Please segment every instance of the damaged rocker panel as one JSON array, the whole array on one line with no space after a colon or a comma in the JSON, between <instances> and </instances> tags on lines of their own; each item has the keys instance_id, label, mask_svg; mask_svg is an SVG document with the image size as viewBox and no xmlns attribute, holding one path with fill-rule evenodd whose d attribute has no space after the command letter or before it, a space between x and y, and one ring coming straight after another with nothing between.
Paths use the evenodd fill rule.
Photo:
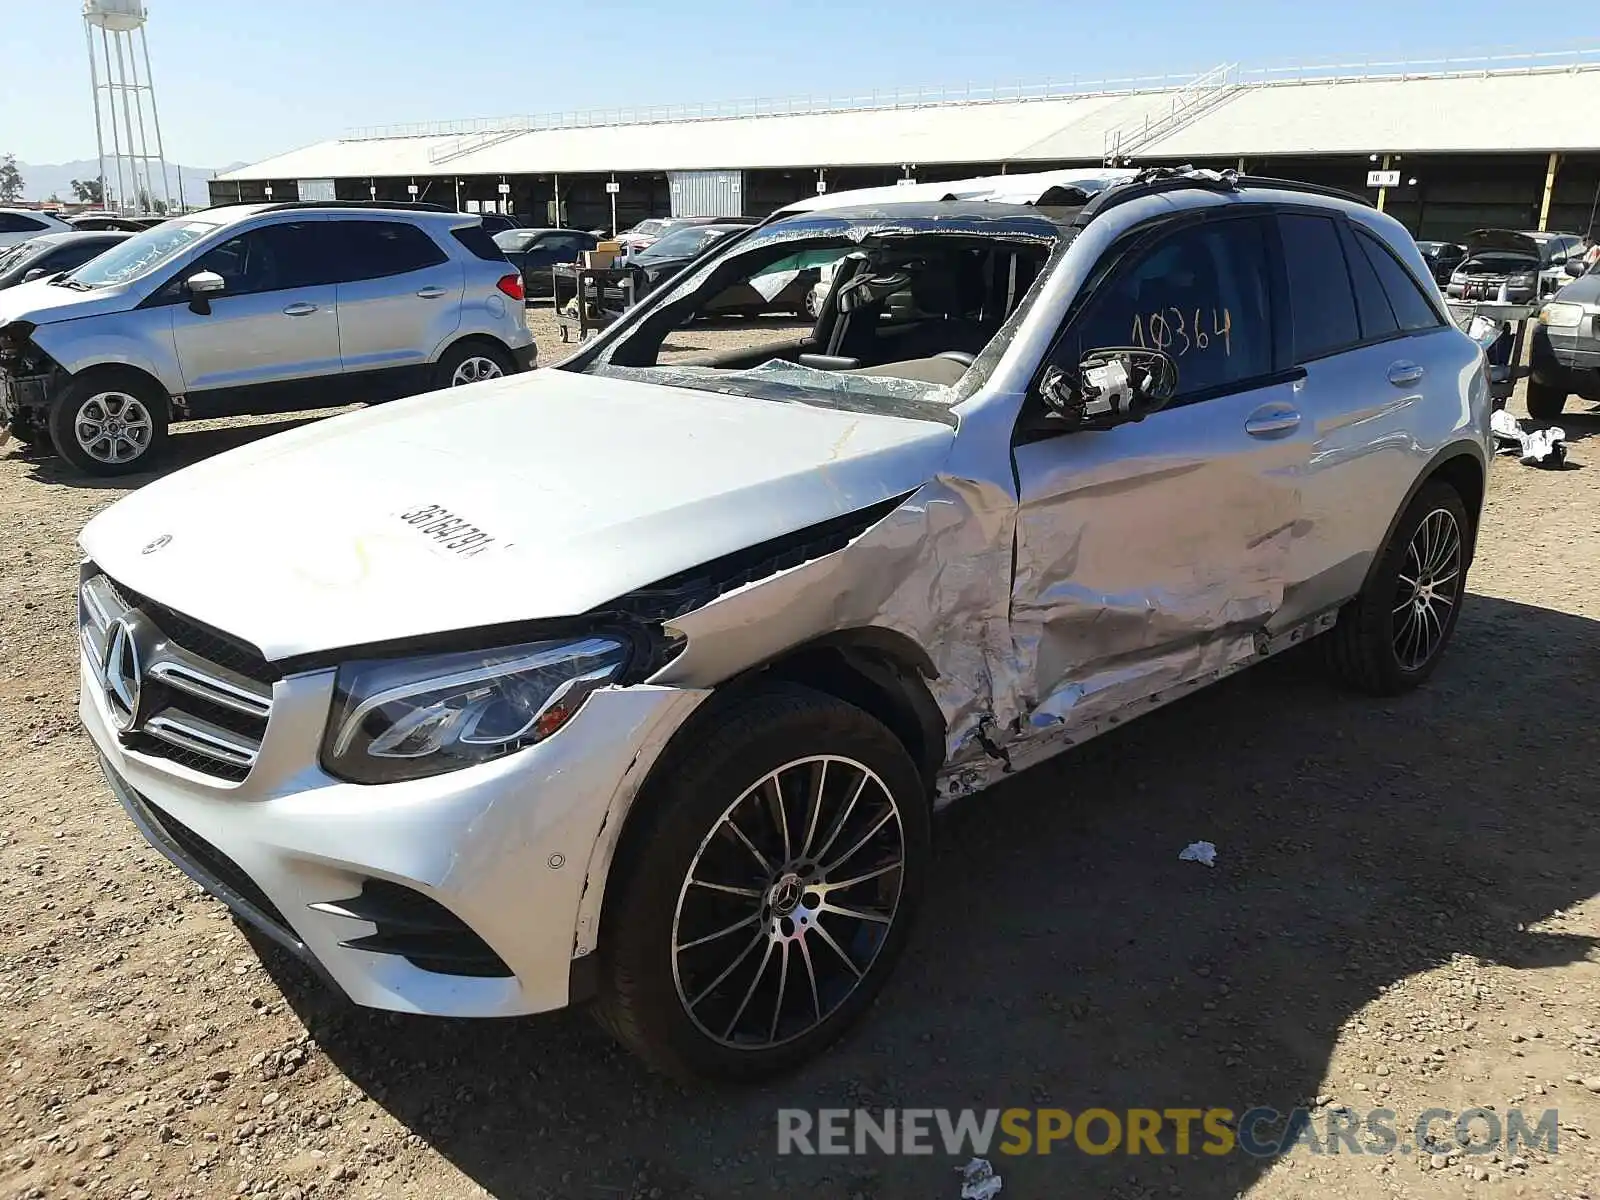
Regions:
<instances>
[{"instance_id":1,"label":"damaged rocker panel","mask_svg":"<svg viewBox=\"0 0 1600 1200\"><path fill-rule=\"evenodd\" d=\"M978 739L988 757L945 766L936 783L936 805L940 807L996 784L1004 776L1035 765L1091 739L1332 629L1338 619L1338 610L1329 610L1275 635L1260 633L1240 639L1245 653L1227 656L1227 662L1156 690L1135 697L1097 715L1079 721L1059 720L1042 727L1036 726L1003 746L994 739L992 719L981 724Z\"/></svg>"}]
</instances>

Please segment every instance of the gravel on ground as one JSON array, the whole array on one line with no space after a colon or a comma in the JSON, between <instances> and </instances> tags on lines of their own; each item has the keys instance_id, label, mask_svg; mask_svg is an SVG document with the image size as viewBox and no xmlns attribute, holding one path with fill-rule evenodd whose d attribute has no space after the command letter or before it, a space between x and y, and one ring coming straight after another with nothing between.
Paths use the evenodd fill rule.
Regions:
<instances>
[{"instance_id":1,"label":"gravel on ground","mask_svg":"<svg viewBox=\"0 0 1600 1200\"><path fill-rule=\"evenodd\" d=\"M1398 700L1374 701L1333 690L1303 657L1285 657L1128 726L952 809L939 823L936 882L899 972L859 1030L827 1056L785 1081L748 1089L688 1088L647 1074L575 1011L518 1021L448 1022L351 1009L273 948L260 946L137 834L108 793L76 718L75 535L88 516L151 477L87 482L49 460L0 451L0 606L0 914L0 1197L186 1198L758 1197L956 1198L961 1186L949 1156L777 1157L778 1108L1228 1108L1393 1109L1402 1134L1428 1109L1559 1110L1559 1147L1467 1155L1421 1146L1380 1155L1297 1151L1277 1160L1195 1154L992 1156L1008 1200L1030 1197L1539 1197L1600 1200L1600 874L1595 687L1600 660L1598 414L1573 403L1570 469L1544 472L1497 460L1467 604L1449 655L1429 687ZM311 418L309 414L178 427L164 470ZM757 339L768 330L690 328L673 336L679 350ZM1180 849L1201 838L1218 846L1215 868L1177 860ZM546 311L533 310L547 362L561 354Z\"/></svg>"}]
</instances>

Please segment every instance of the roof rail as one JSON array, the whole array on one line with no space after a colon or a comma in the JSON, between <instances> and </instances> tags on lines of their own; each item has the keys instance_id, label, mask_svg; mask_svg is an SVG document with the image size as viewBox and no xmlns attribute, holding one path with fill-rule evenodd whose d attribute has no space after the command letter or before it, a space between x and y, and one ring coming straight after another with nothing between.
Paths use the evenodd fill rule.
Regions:
<instances>
[{"instance_id":1,"label":"roof rail","mask_svg":"<svg viewBox=\"0 0 1600 1200\"><path fill-rule=\"evenodd\" d=\"M327 201L295 200L268 203L263 206L262 211L275 211L303 209L380 209L448 213L455 212L451 207L430 202L416 201L337 200Z\"/></svg>"},{"instance_id":2,"label":"roof rail","mask_svg":"<svg viewBox=\"0 0 1600 1200\"><path fill-rule=\"evenodd\" d=\"M1373 207L1371 200L1354 192L1326 185L1266 176L1242 175L1237 178L1240 186L1299 192L1324 196L1348 201L1367 207Z\"/></svg>"},{"instance_id":3,"label":"roof rail","mask_svg":"<svg viewBox=\"0 0 1600 1200\"><path fill-rule=\"evenodd\" d=\"M1185 167L1152 167L1130 180L1112 185L1094 194L1072 222L1073 227L1082 228L1107 209L1138 197L1189 188L1195 188L1215 192L1235 192L1244 188L1264 188L1325 196L1371 207L1371 202L1352 192L1317 184L1259 176L1241 175L1232 170L1218 172Z\"/></svg>"}]
</instances>

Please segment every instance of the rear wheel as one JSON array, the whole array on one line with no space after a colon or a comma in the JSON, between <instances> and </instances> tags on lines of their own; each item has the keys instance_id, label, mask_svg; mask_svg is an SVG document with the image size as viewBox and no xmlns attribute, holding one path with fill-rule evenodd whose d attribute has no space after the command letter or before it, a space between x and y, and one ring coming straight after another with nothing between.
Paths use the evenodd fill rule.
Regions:
<instances>
[{"instance_id":1,"label":"rear wheel","mask_svg":"<svg viewBox=\"0 0 1600 1200\"><path fill-rule=\"evenodd\" d=\"M1394 695L1419 685L1432 674L1453 632L1463 597L1471 545L1469 520L1462 499L1452 486L1437 480L1425 484L1407 508L1359 596L1344 609L1335 628L1321 639L1331 671L1345 683L1372 694Z\"/></svg>"},{"instance_id":2,"label":"rear wheel","mask_svg":"<svg viewBox=\"0 0 1600 1200\"><path fill-rule=\"evenodd\" d=\"M90 371L72 381L50 406L48 423L51 440L58 454L87 474L102 476L122 475L146 470L167 437L169 417L168 397L158 387L141 376L118 370Z\"/></svg>"},{"instance_id":3,"label":"rear wheel","mask_svg":"<svg viewBox=\"0 0 1600 1200\"><path fill-rule=\"evenodd\" d=\"M440 389L463 386L512 374L515 368L510 355L501 347L485 342L461 342L447 350L435 367L435 387Z\"/></svg>"},{"instance_id":4,"label":"rear wheel","mask_svg":"<svg viewBox=\"0 0 1600 1200\"><path fill-rule=\"evenodd\" d=\"M1530 416L1537 419L1552 419L1562 414L1568 393L1560 387L1543 383L1530 376L1527 382L1526 402Z\"/></svg>"},{"instance_id":5,"label":"rear wheel","mask_svg":"<svg viewBox=\"0 0 1600 1200\"><path fill-rule=\"evenodd\" d=\"M786 686L748 694L688 751L664 761L614 870L603 923L597 1017L616 1037L656 1068L675 1075L749 1080L785 1071L821 1051L861 1015L886 980L905 941L923 886L929 852L929 807L920 776L902 744L868 713L822 693Z\"/></svg>"}]
</instances>

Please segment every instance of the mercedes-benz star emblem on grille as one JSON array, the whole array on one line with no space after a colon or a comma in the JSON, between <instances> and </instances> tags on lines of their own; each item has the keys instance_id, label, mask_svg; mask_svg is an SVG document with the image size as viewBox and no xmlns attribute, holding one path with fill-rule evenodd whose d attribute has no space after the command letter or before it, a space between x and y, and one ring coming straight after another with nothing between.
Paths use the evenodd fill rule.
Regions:
<instances>
[{"instance_id":1,"label":"mercedes-benz star emblem on grille","mask_svg":"<svg viewBox=\"0 0 1600 1200\"><path fill-rule=\"evenodd\" d=\"M166 546L171 542L172 538L170 534L162 534L147 544L143 547L141 553L147 555L157 552Z\"/></svg>"},{"instance_id":2,"label":"mercedes-benz star emblem on grille","mask_svg":"<svg viewBox=\"0 0 1600 1200\"><path fill-rule=\"evenodd\" d=\"M120 731L127 732L133 729L138 718L143 685L143 666L134 627L125 616L112 622L108 629L102 666L105 683L105 695L112 720Z\"/></svg>"}]
</instances>

